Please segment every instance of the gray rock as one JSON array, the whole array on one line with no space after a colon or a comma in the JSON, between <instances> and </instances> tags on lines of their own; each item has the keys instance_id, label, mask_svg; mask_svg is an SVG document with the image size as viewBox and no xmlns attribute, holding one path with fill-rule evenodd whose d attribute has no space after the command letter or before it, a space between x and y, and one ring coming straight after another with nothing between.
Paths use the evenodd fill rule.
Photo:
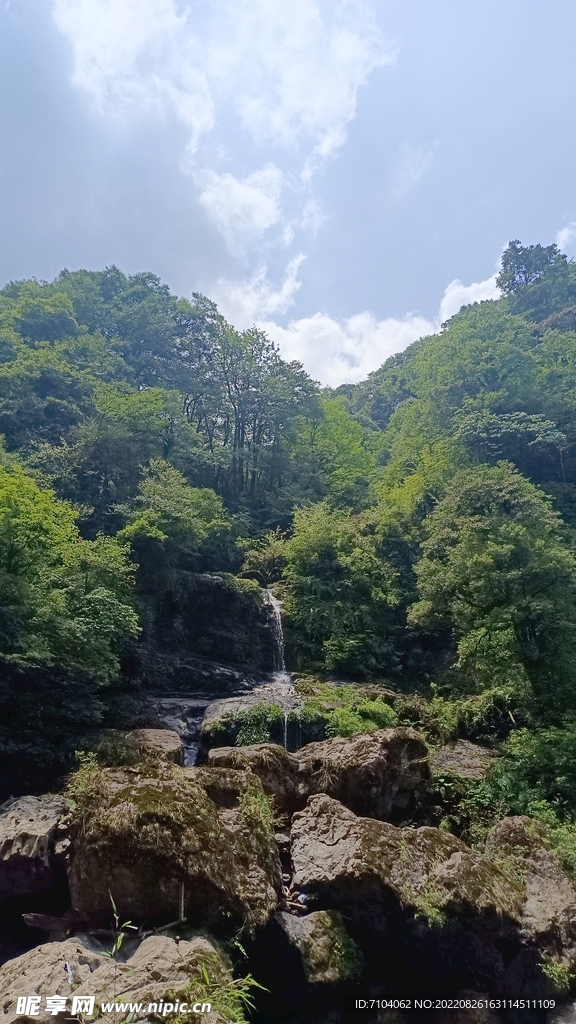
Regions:
<instances>
[{"instance_id":1,"label":"gray rock","mask_svg":"<svg viewBox=\"0 0 576 1024\"><path fill-rule=\"evenodd\" d=\"M59 995L68 998L68 1016L73 996L95 996L97 1011L102 1001L118 1000L140 1002L146 1005L174 998L193 1000L195 980L197 993L201 999L205 986L202 975L202 966L208 971L215 990L232 982L229 970L210 941L199 937L177 944L167 937L155 936L145 939L126 963L119 963L89 950L75 940L45 944L3 965L0 969L0 1019L3 1024L11 1024L19 1019L16 1014L17 996L39 994L42 998L40 1014L33 1019L44 1022L56 1019L45 1012L43 999L47 995ZM225 1018L215 1009L201 1018L206 1024L225 1024ZM110 1014L98 1018L105 1024L111 1020ZM156 1019L146 1013L139 1019ZM64 1020L67 1014L61 1014L57 1019ZM185 993L190 983L190 997Z\"/></svg>"},{"instance_id":2,"label":"gray rock","mask_svg":"<svg viewBox=\"0 0 576 1024\"><path fill-rule=\"evenodd\" d=\"M0 810L0 899L36 893L49 888L55 881L54 874L55 854L63 851L63 845L57 852L56 847L60 839L64 841L59 835L59 826L66 810L63 798L50 794L39 796L24 796L4 804Z\"/></svg>"},{"instance_id":3,"label":"gray rock","mask_svg":"<svg viewBox=\"0 0 576 1024\"><path fill-rule=\"evenodd\" d=\"M359 814L381 819L387 819L406 811L416 789L424 784L428 777L427 747L420 735L412 729L392 728L345 738L340 737L309 744L292 754L275 744L259 744L242 747L221 747L210 750L208 760L210 766L251 769L260 778L265 792L273 797L277 811L286 815L302 809L311 795L325 792Z\"/></svg>"},{"instance_id":4,"label":"gray rock","mask_svg":"<svg viewBox=\"0 0 576 1024\"><path fill-rule=\"evenodd\" d=\"M326 793L358 814L386 820L407 809L414 793L429 777L427 746L421 736L412 728L389 728L350 737L337 737L320 742L308 744L296 753L299 769L300 791L304 797L318 793Z\"/></svg>"},{"instance_id":5,"label":"gray rock","mask_svg":"<svg viewBox=\"0 0 576 1024\"><path fill-rule=\"evenodd\" d=\"M453 835L431 827L397 828L390 823L359 817L331 797L319 795L311 797L305 810L294 816L291 832L292 856L295 871L292 883L298 890L328 895L349 910L373 920L377 929L386 924L380 919L383 908L401 904L433 921L463 906L519 922L521 911L521 889L493 863L473 851Z\"/></svg>"},{"instance_id":6,"label":"gray rock","mask_svg":"<svg viewBox=\"0 0 576 1024\"><path fill-rule=\"evenodd\" d=\"M130 768L103 768L98 771L74 816L69 874L73 910L97 920L108 921L111 916L111 892L122 920L166 922L184 916L216 924L263 924L276 908L281 887L281 869L271 816L266 814L266 805L260 782L252 773L223 769L183 768L157 760Z\"/></svg>"},{"instance_id":7,"label":"gray rock","mask_svg":"<svg viewBox=\"0 0 576 1024\"><path fill-rule=\"evenodd\" d=\"M349 920L352 934L367 952L376 944L382 951L382 961L394 982L397 971L416 972L405 984L438 984L443 978L448 990L467 987L494 992L506 992L506 967L501 951L503 943L513 950L521 947L519 929L522 901L521 888L497 864L475 852L452 835L435 828L397 828L390 823L359 817L327 795L311 796L305 810L293 816L291 845L294 868L293 886L321 906L341 909Z\"/></svg>"},{"instance_id":8,"label":"gray rock","mask_svg":"<svg viewBox=\"0 0 576 1024\"><path fill-rule=\"evenodd\" d=\"M142 728L129 731L111 729L107 730L100 735L95 745L95 749L101 763L111 766L126 764L134 764L148 756L156 757L182 765L184 748L182 741L176 731L168 729L152 728Z\"/></svg>"},{"instance_id":9,"label":"gray rock","mask_svg":"<svg viewBox=\"0 0 576 1024\"><path fill-rule=\"evenodd\" d=\"M494 859L507 858L514 863L522 885L521 928L527 943L535 947L555 964L572 973L576 973L576 888L547 843L543 826L526 816L514 816L503 819L491 831L487 839L486 853ZM523 971L523 965L518 963L515 968Z\"/></svg>"},{"instance_id":10,"label":"gray rock","mask_svg":"<svg viewBox=\"0 0 576 1024\"><path fill-rule=\"evenodd\" d=\"M359 973L362 963L362 958L358 948L348 935L341 914L337 911L317 911L301 918L285 912L275 915L274 923L288 945L297 952L303 976L308 985L323 985L334 984L351 979Z\"/></svg>"}]
</instances>

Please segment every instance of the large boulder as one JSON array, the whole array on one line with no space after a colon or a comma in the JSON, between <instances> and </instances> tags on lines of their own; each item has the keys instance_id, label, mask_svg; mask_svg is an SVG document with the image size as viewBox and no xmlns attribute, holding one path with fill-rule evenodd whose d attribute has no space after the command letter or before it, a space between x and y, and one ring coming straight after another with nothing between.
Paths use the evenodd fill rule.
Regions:
<instances>
[{"instance_id":1,"label":"large boulder","mask_svg":"<svg viewBox=\"0 0 576 1024\"><path fill-rule=\"evenodd\" d=\"M10 897L32 894L50 888L55 882L54 872L56 847L58 843L60 824L65 812L65 805L62 798L51 794L40 796L26 796L6 802L0 809L0 900Z\"/></svg>"},{"instance_id":2,"label":"large boulder","mask_svg":"<svg viewBox=\"0 0 576 1024\"><path fill-rule=\"evenodd\" d=\"M406 810L416 789L428 779L427 747L421 736L412 728L390 728L349 737L339 737L307 745L297 752L300 776L302 780L301 788L306 795L326 793L358 814L381 819L388 819Z\"/></svg>"},{"instance_id":3,"label":"large boulder","mask_svg":"<svg viewBox=\"0 0 576 1024\"><path fill-rule=\"evenodd\" d=\"M304 807L308 798L317 793L327 793L358 814L387 820L405 812L416 789L424 784L428 777L427 747L420 735L410 728L392 728L344 738L340 737L309 744L292 754L275 744L259 744L242 747L223 747L210 749L208 760L209 766L250 769L261 779L264 790L273 798L278 812L289 814Z\"/></svg>"},{"instance_id":4,"label":"large boulder","mask_svg":"<svg viewBox=\"0 0 576 1024\"><path fill-rule=\"evenodd\" d=\"M127 1014L102 1010L102 1005L114 1001L141 1003L143 1008L134 1016L137 1020L158 1019L148 1005L167 1001L194 1004L197 1000L211 1002L212 1012L202 1014L202 1020L209 1024L224 1024L226 1018L218 1013L218 1006L232 987L232 979L227 966L211 942L202 937L178 942L163 936L153 936L144 940L128 961L121 963L87 949L76 940L45 944L5 964L0 970L0 1021L5 1024L24 1019L16 1014L18 996L42 996L38 1015L33 1018L42 1022L69 1017L73 997L95 996L95 1012L102 1022L126 1020ZM47 995L66 997L67 1009L55 1018L46 1011L45 1000ZM209 994L202 968L207 971L211 982Z\"/></svg>"},{"instance_id":5,"label":"large boulder","mask_svg":"<svg viewBox=\"0 0 576 1024\"><path fill-rule=\"evenodd\" d=\"M519 878L523 895L521 910L521 929L527 945L511 968L516 974L522 990L540 991L541 983L540 972L534 968L543 959L553 990L555 977L559 988L563 974L568 985L568 976L576 974L576 888L547 842L544 826L525 816L506 817L492 829L487 838L486 852L492 859L508 862Z\"/></svg>"},{"instance_id":6,"label":"large boulder","mask_svg":"<svg viewBox=\"0 0 576 1024\"><path fill-rule=\"evenodd\" d=\"M177 732L171 729L151 728L142 728L129 731L110 729L101 734L94 746L100 762L107 765L134 764L147 757L158 758L182 765L184 753L183 743Z\"/></svg>"},{"instance_id":7,"label":"large boulder","mask_svg":"<svg viewBox=\"0 0 576 1024\"><path fill-rule=\"evenodd\" d=\"M308 795L303 788L297 756L286 751L284 747L274 743L263 743L237 747L215 747L209 751L207 765L211 768L224 768L238 770L250 770L259 777L265 793L272 798L278 814L291 814L295 811L304 807Z\"/></svg>"},{"instance_id":8,"label":"large boulder","mask_svg":"<svg viewBox=\"0 0 576 1024\"><path fill-rule=\"evenodd\" d=\"M501 949L518 949L521 942L518 932L522 903L522 888L493 861L476 853L451 834L429 827L400 829L389 823L359 817L326 794L310 797L306 809L294 816L291 832L294 886L306 894L309 904L343 910L365 949L378 948L392 984L405 983L405 991L413 990L415 982L450 991L466 988L496 992L506 991L506 964Z\"/></svg>"},{"instance_id":9,"label":"large boulder","mask_svg":"<svg viewBox=\"0 0 576 1024\"><path fill-rule=\"evenodd\" d=\"M184 768L158 760L130 768L83 767L69 788L74 804L69 883L74 911L102 921L111 919L111 894L122 920L167 922L185 916L191 920L229 928L245 922L252 926L264 923L275 909L281 887L280 863L274 837L272 812L259 781L252 773L217 769Z\"/></svg>"}]
</instances>

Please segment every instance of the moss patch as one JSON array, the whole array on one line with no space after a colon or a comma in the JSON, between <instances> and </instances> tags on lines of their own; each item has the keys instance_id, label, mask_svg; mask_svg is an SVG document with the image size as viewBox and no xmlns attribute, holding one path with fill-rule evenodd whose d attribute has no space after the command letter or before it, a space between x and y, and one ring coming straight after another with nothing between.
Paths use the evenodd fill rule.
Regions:
<instances>
[{"instance_id":1,"label":"moss patch","mask_svg":"<svg viewBox=\"0 0 576 1024\"><path fill-rule=\"evenodd\" d=\"M373 686L358 686L351 684L336 686L308 677L296 681L296 690L303 702L299 711L290 713L289 720L294 719L300 723L303 743L315 741L337 736L352 736L398 725L398 717L392 706L385 700L382 690Z\"/></svg>"}]
</instances>

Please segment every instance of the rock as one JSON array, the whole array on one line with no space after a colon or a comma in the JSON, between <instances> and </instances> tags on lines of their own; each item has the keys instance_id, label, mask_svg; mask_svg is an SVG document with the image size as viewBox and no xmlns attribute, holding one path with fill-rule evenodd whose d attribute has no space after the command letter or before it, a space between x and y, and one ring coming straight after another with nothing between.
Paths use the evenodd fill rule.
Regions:
<instances>
[{"instance_id":1,"label":"rock","mask_svg":"<svg viewBox=\"0 0 576 1024\"><path fill-rule=\"evenodd\" d=\"M109 766L135 764L148 756L157 757L181 765L183 764L183 745L179 736L174 730L155 728L143 728L129 731L110 729L100 735L95 745L95 750L101 763Z\"/></svg>"},{"instance_id":2,"label":"rock","mask_svg":"<svg viewBox=\"0 0 576 1024\"><path fill-rule=\"evenodd\" d=\"M265 793L273 798L276 811L281 814L290 814L305 806L307 795L301 787L299 763L296 755L288 753L281 745L267 743L237 747L215 747L210 750L208 756L208 767L250 770L260 778Z\"/></svg>"},{"instance_id":3,"label":"rock","mask_svg":"<svg viewBox=\"0 0 576 1024\"><path fill-rule=\"evenodd\" d=\"M494 763L496 756L492 751L466 740L459 739L440 748L430 756L430 766L433 773L456 775L462 778L475 781L482 780Z\"/></svg>"},{"instance_id":4,"label":"rock","mask_svg":"<svg viewBox=\"0 0 576 1024\"><path fill-rule=\"evenodd\" d=\"M390 728L350 737L338 737L307 745L297 752L300 780L300 791L307 796L318 793L326 793L358 814L385 820L408 808L413 792L428 779L427 747L421 736L412 728Z\"/></svg>"},{"instance_id":5,"label":"rock","mask_svg":"<svg viewBox=\"0 0 576 1024\"><path fill-rule=\"evenodd\" d=\"M227 967L211 942L200 937L178 943L164 936L154 936L144 940L128 961L120 963L88 950L75 940L45 944L5 964L0 970L0 1022L10 1024L14 1021L28 1019L16 1016L17 996L25 995L42 995L40 1014L32 1019L45 1022L56 1018L45 1013L44 1000L47 995L67 996L69 1016L72 996L96 996L96 1011L102 1003L120 1000L146 1004L135 1019L153 1019L153 1012L148 1013L148 1004L177 999L193 1003L196 999L213 1001L213 1012L201 1015L206 1024L224 1024L225 1018L217 1012L218 991L230 986L231 976ZM201 967L207 969L213 985L213 995L207 996ZM104 1012L98 1019L105 1021L118 1020L118 1015ZM57 1019L62 1021L68 1014L62 1013Z\"/></svg>"},{"instance_id":6,"label":"rock","mask_svg":"<svg viewBox=\"0 0 576 1024\"><path fill-rule=\"evenodd\" d=\"M286 675L285 679L262 684L252 689L250 693L213 702L206 709L200 731L200 750L204 757L211 748L231 745L244 746L252 743L269 742L284 744L288 714L300 706L302 702L290 681L290 677Z\"/></svg>"},{"instance_id":7,"label":"rock","mask_svg":"<svg viewBox=\"0 0 576 1024\"><path fill-rule=\"evenodd\" d=\"M314 912L304 917L298 917L284 911L276 914L260 935L250 957L256 977L270 992L270 997L264 1000L264 1007L272 1012L274 1006L293 1006L310 1000L321 994L321 990L355 978L361 971L363 960L362 954L347 932L341 915L337 910Z\"/></svg>"},{"instance_id":8,"label":"rock","mask_svg":"<svg viewBox=\"0 0 576 1024\"><path fill-rule=\"evenodd\" d=\"M317 911L301 918L282 911L273 918L276 928L284 938L284 942L297 952L304 978L308 985L319 985L336 984L350 979L358 975L362 965L362 957L359 950L347 934L341 914L336 911Z\"/></svg>"},{"instance_id":9,"label":"rock","mask_svg":"<svg viewBox=\"0 0 576 1024\"><path fill-rule=\"evenodd\" d=\"M487 836L486 853L494 859L512 859L522 885L521 928L525 939L554 964L565 967L567 972L576 973L576 888L547 843L543 826L526 816L516 816L502 819ZM534 973L532 961L526 966L527 958L525 954L514 968L522 973L523 983L540 984L539 972Z\"/></svg>"},{"instance_id":10,"label":"rock","mask_svg":"<svg viewBox=\"0 0 576 1024\"><path fill-rule=\"evenodd\" d=\"M130 768L95 768L91 778L81 783L74 816L69 881L73 909L103 922L111 919L111 892L121 920L164 922L179 919L183 908L186 918L230 929L243 922L251 926L263 924L276 907L281 889L281 871L270 808L259 781L252 773L219 769L183 768L159 760Z\"/></svg>"},{"instance_id":11,"label":"rock","mask_svg":"<svg viewBox=\"0 0 576 1024\"><path fill-rule=\"evenodd\" d=\"M522 901L521 888L494 863L471 850L455 836L430 827L400 829L388 823L359 817L330 797L319 794L309 799L306 809L294 816L291 833L294 872L293 885L321 906L343 909L366 950L375 943L384 950L383 957L394 984L407 971L405 992L413 989L414 983L446 984L445 992L468 987L496 992L505 990L505 965L500 951L504 942L512 949L520 947L518 932Z\"/></svg>"},{"instance_id":12,"label":"rock","mask_svg":"<svg viewBox=\"0 0 576 1024\"><path fill-rule=\"evenodd\" d=\"M81 984L92 979L97 968L105 963L104 957L89 951L72 938L65 941L46 943L4 964L0 969L0 1021L4 1024L9 1024L17 1019L16 1010L16 998L23 995L58 995L67 996ZM47 1014L36 1019L50 1020Z\"/></svg>"},{"instance_id":13,"label":"rock","mask_svg":"<svg viewBox=\"0 0 576 1024\"><path fill-rule=\"evenodd\" d=\"M411 729L394 728L348 737L339 737L307 745L293 754L274 744L260 744L242 747L221 747L210 750L207 761L210 766L250 769L260 778L265 792L271 796L279 813L290 814L304 807L309 796L321 792L325 792L359 814L386 820L406 810L414 793L428 778L427 747L418 733Z\"/></svg>"},{"instance_id":14,"label":"rock","mask_svg":"<svg viewBox=\"0 0 576 1024\"><path fill-rule=\"evenodd\" d=\"M51 887L55 881L54 871L56 847L60 838L59 827L65 812L65 805L62 798L51 794L40 796L24 796L4 804L0 811L0 899L36 893Z\"/></svg>"}]
</instances>

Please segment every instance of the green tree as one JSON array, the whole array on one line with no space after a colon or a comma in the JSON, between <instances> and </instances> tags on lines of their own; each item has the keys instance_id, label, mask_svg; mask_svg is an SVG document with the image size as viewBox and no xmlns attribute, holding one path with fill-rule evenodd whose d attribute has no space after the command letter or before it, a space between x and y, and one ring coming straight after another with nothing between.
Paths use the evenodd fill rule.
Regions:
<instances>
[{"instance_id":1,"label":"green tree","mask_svg":"<svg viewBox=\"0 0 576 1024\"><path fill-rule=\"evenodd\" d=\"M66 503L55 499L52 492L41 490L19 465L13 464L0 467L0 650L4 653L80 670L104 683L111 681L118 673L120 651L124 642L138 633L137 616L129 602L134 576L125 549L113 539L100 537L94 542L82 540L78 534L75 511Z\"/></svg>"},{"instance_id":2,"label":"green tree","mask_svg":"<svg viewBox=\"0 0 576 1024\"><path fill-rule=\"evenodd\" d=\"M299 666L343 672L361 678L385 673L393 667L394 656L392 635L395 609L399 599L396 573L390 563L380 555L374 533L364 528L362 520L347 511L333 508L325 501L295 511L293 536L286 542L287 562L284 575L288 597L287 607L291 621L291 639Z\"/></svg>"},{"instance_id":3,"label":"green tree","mask_svg":"<svg viewBox=\"0 0 576 1024\"><path fill-rule=\"evenodd\" d=\"M558 712L558 698L574 706L576 691L573 680L576 663L576 560L562 537L562 524L549 499L506 462L493 467L483 466L457 473L446 490L446 494L425 522L427 535L416 570L420 599L411 609L412 622L448 624L454 630L458 653L456 682L466 690L482 689L497 681L528 688L542 714L547 708L552 715Z\"/></svg>"},{"instance_id":4,"label":"green tree","mask_svg":"<svg viewBox=\"0 0 576 1024\"><path fill-rule=\"evenodd\" d=\"M191 487L179 471L162 459L153 459L146 471L137 494L130 507L123 509L128 521L126 526L118 536L133 543L141 561L151 562L143 554L142 545L152 540L154 549L160 544L168 557L180 569L198 569L202 555L231 543L232 533L232 521L225 509L222 498L211 489Z\"/></svg>"}]
</instances>

